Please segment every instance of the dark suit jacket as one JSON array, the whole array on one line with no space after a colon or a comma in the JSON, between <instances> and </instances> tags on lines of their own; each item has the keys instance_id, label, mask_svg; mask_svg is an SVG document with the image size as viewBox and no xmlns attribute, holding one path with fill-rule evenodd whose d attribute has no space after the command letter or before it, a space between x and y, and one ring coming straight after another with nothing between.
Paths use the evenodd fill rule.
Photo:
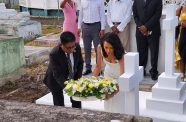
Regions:
<instances>
[{"instance_id":1,"label":"dark suit jacket","mask_svg":"<svg viewBox=\"0 0 186 122\"><path fill-rule=\"evenodd\" d=\"M149 31L152 31L152 34L156 34L160 35L161 33L160 24L160 20L162 13L162 0L146 0L146 2L143 1L145 0L134 0L133 7L133 14L135 22L137 26L138 27L142 25L145 25Z\"/></svg>"},{"instance_id":2,"label":"dark suit jacket","mask_svg":"<svg viewBox=\"0 0 186 122\"><path fill-rule=\"evenodd\" d=\"M58 46L54 47L51 52L50 55L50 60L49 64L44 80L44 82L49 89L53 92L61 90L65 87L64 83L67 79L69 74L68 67L67 58L65 53L61 48L59 44ZM83 65L83 61L81 52L81 48L80 48L79 44L76 44L76 48L73 54L74 60L74 65L73 69L74 73L74 79L76 80L82 76Z\"/></svg>"}]
</instances>

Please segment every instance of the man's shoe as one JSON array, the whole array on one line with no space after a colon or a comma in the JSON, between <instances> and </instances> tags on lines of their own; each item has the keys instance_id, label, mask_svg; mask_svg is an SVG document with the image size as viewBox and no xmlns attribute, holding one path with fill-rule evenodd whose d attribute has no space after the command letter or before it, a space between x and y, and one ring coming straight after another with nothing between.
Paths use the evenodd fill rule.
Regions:
<instances>
[{"instance_id":1,"label":"man's shoe","mask_svg":"<svg viewBox=\"0 0 186 122\"><path fill-rule=\"evenodd\" d=\"M88 75L93 72L90 70L85 70L87 71L83 72L84 77L86 75Z\"/></svg>"},{"instance_id":2,"label":"man's shoe","mask_svg":"<svg viewBox=\"0 0 186 122\"><path fill-rule=\"evenodd\" d=\"M151 79L153 80L157 80L158 78L158 72L155 72L155 73L150 70L149 73L150 71Z\"/></svg>"},{"instance_id":3,"label":"man's shoe","mask_svg":"<svg viewBox=\"0 0 186 122\"><path fill-rule=\"evenodd\" d=\"M153 80L157 80L158 78L158 74L153 74L155 75L151 75L151 79Z\"/></svg>"}]
</instances>

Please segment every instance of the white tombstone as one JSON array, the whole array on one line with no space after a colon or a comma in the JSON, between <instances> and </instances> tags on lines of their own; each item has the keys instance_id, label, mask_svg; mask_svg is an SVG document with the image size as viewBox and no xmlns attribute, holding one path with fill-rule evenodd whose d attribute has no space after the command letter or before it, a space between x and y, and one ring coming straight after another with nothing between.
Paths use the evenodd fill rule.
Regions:
<instances>
[{"instance_id":1,"label":"white tombstone","mask_svg":"<svg viewBox=\"0 0 186 122\"><path fill-rule=\"evenodd\" d=\"M122 112L126 114L139 115L139 82L142 81L143 77L143 67L141 66L139 66L139 55L138 53L134 53L130 52L125 55L125 72L121 77L120 75L119 82L119 92L123 93L124 94L120 94L120 98L125 97L125 103L121 103L125 105L119 105L122 107L122 106L125 108L121 108L125 112Z\"/></svg>"},{"instance_id":2,"label":"white tombstone","mask_svg":"<svg viewBox=\"0 0 186 122\"><path fill-rule=\"evenodd\" d=\"M180 115L184 115L186 111L186 91L185 93L186 84L183 82L179 82L181 81L179 73L174 73L174 54L175 34L175 28L178 22L178 19L175 14L176 14L176 6L173 4L169 4L171 5L167 5L166 19L164 20L163 21L163 30L165 30L165 58L165 72L160 75L158 79L158 83L153 86L152 91L152 96L146 100L146 108L151 111L149 116L153 118L156 118L154 113L158 113L161 117L161 121L172 122L171 118L170 120L170 115L175 117L173 119L177 118L177 120L182 116ZM158 119L157 122L160 122L160 119ZM174 121L177 122L182 122L180 121ZM180 119L183 120L183 119L184 118ZM153 121L156 122L156 121L157 120ZM151 112L154 111L156 112Z\"/></svg>"}]
</instances>

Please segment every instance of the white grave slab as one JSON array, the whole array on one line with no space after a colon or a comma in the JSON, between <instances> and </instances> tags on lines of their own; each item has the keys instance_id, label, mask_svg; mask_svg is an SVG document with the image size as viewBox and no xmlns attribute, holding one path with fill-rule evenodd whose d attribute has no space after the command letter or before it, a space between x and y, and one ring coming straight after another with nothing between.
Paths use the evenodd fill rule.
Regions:
<instances>
[{"instance_id":1,"label":"white grave slab","mask_svg":"<svg viewBox=\"0 0 186 122\"><path fill-rule=\"evenodd\" d=\"M186 122L186 117L185 115L181 115L164 112L161 112L153 110L147 110L146 107L146 99L151 97L151 92L145 92L139 91L139 114L140 116L144 116L149 117L149 115L154 115L153 122ZM82 108L84 109L100 111L104 111L104 101L96 100L98 101L92 101L82 102ZM36 99L36 104L49 105L53 105L53 102L52 95L53 94L49 93L48 94L42 97L37 100ZM65 105L67 107L71 107L70 97L65 94L64 95ZM165 118L170 118L167 120L165 120ZM173 121L170 121L171 120Z\"/></svg>"},{"instance_id":2,"label":"white grave slab","mask_svg":"<svg viewBox=\"0 0 186 122\"><path fill-rule=\"evenodd\" d=\"M104 103L103 99L102 101L100 100L96 100L98 101L90 101L82 102L82 108L84 109L95 110L100 111L104 111ZM49 93L48 94L42 97L37 100L36 99L36 104L49 105L53 105L53 100L52 95L53 94ZM152 93L148 92L141 92L140 90L139 94L140 98L139 100L140 106L140 110L142 109L143 111L145 107L146 97L150 95ZM64 95L65 106L67 107L71 107L70 97L65 94Z\"/></svg>"},{"instance_id":3,"label":"white grave slab","mask_svg":"<svg viewBox=\"0 0 186 122\"><path fill-rule=\"evenodd\" d=\"M98 100L96 101L90 101L82 102L82 108L85 109L93 110L104 111L104 101ZM42 97L37 100L36 99L36 104L51 105L53 105L53 100L52 95L53 94L49 93L48 94ZM70 101L70 97L65 94L64 95L64 99L66 108L67 107L71 107L71 105L72 105Z\"/></svg>"}]
</instances>

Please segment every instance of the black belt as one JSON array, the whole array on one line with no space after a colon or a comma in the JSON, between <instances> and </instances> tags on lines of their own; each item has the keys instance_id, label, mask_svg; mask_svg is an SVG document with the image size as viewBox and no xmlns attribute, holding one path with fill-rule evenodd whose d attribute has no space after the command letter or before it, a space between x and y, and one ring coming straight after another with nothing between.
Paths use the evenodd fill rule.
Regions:
<instances>
[{"instance_id":1,"label":"black belt","mask_svg":"<svg viewBox=\"0 0 186 122\"><path fill-rule=\"evenodd\" d=\"M113 22L112 21L113 25L118 25L122 23L120 22Z\"/></svg>"},{"instance_id":2,"label":"black belt","mask_svg":"<svg viewBox=\"0 0 186 122\"><path fill-rule=\"evenodd\" d=\"M100 22L88 23L82 22L86 25L93 25L101 23Z\"/></svg>"}]
</instances>

